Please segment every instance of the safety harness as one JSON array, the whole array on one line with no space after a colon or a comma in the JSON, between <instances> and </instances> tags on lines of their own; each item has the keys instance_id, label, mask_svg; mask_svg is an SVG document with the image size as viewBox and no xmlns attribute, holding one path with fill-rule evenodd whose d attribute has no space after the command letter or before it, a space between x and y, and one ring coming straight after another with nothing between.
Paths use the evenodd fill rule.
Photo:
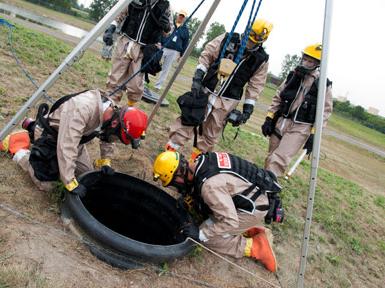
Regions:
<instances>
[{"instance_id":1,"label":"safety harness","mask_svg":"<svg viewBox=\"0 0 385 288\"><path fill-rule=\"evenodd\" d=\"M280 94L281 101L281 105L279 110L279 114L286 118L291 118L297 123L301 123L314 124L316 113L317 99L319 78L315 79L308 92L305 93L303 102L299 106L295 111L291 112L291 109L293 104L297 98L305 75L295 70L289 73L286 81L286 85ZM331 86L332 82L327 78L327 87Z\"/></svg>"},{"instance_id":2,"label":"safety harness","mask_svg":"<svg viewBox=\"0 0 385 288\"><path fill-rule=\"evenodd\" d=\"M246 182L251 184L247 189L232 197L234 205L238 210L246 213L253 214L256 210L263 211L268 211L265 221L269 221L274 216L274 212L277 208L277 205L281 205L279 194L282 187L278 184L276 176L271 172L267 170L259 168L250 162L230 154L222 152L209 152L199 156L194 177L194 184L192 193L190 194L193 201L194 208L203 218L207 218L212 212L204 202L201 196L201 189L206 180L218 174L229 174L237 177ZM256 205L255 200L264 193L269 199L269 205Z\"/></svg>"},{"instance_id":3,"label":"safety harness","mask_svg":"<svg viewBox=\"0 0 385 288\"><path fill-rule=\"evenodd\" d=\"M43 135L51 135L55 139L57 139L58 133L55 129L50 126L49 121L49 116L44 117L51 114L58 109L61 105L69 100L74 97L83 93L87 92L88 90L83 91L72 94L67 95L62 97L55 102L52 106L48 112L49 107L47 103L43 103L39 105L38 110L37 117L36 115L37 124L43 128ZM99 131L94 131L88 135L84 135L80 140L80 144L84 144L90 141L99 135Z\"/></svg>"},{"instance_id":4,"label":"safety harness","mask_svg":"<svg viewBox=\"0 0 385 288\"><path fill-rule=\"evenodd\" d=\"M128 6L128 14L123 23L121 29L121 33L126 36L142 45L148 45L155 44L160 41L162 33L162 26L160 22L159 23L159 18L166 13L169 8L169 1L163 0L157 0L152 2L151 0L142 0L143 3L140 5L133 2Z\"/></svg>"},{"instance_id":5,"label":"safety harness","mask_svg":"<svg viewBox=\"0 0 385 288\"><path fill-rule=\"evenodd\" d=\"M87 91L86 90L81 92L68 95L62 97L54 103L50 110L47 103L43 103L39 105L35 123L33 125L32 130L37 125L43 128L42 134L35 142L31 138L32 146L29 161L33 169L36 178L41 181L58 181L60 176L57 157L57 143L58 131L49 125L49 115L55 111L64 103L74 97ZM99 136L101 132L95 131L88 135L84 135L81 139L79 143L84 144ZM103 123L102 130L103 126L107 123Z\"/></svg>"},{"instance_id":6,"label":"safety harness","mask_svg":"<svg viewBox=\"0 0 385 288\"><path fill-rule=\"evenodd\" d=\"M202 86L214 94L219 83L220 89L216 95L237 100L241 99L243 92L243 88L253 74L262 64L268 60L268 56L261 45L255 51L249 52L245 57L244 53L251 29L259 10L262 0L260 0L255 11L256 0L253 1L246 27L242 38L238 33L234 33L236 27L245 9L248 0L244 0L237 17L230 32L226 34L221 44L219 56L209 68L202 82ZM207 93L201 90L196 97L192 97L193 95L189 91L178 98L178 103L181 110L181 117L183 125L194 127L194 134L193 147L197 147L198 134L202 136L202 124L206 116L206 110L210 111L210 106Z\"/></svg>"}]
</instances>

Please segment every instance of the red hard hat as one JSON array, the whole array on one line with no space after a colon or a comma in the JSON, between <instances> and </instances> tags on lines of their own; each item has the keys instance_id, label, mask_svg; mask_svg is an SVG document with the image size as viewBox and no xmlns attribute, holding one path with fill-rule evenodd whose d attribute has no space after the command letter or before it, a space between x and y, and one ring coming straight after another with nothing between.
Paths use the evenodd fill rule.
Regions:
<instances>
[{"instance_id":1,"label":"red hard hat","mask_svg":"<svg viewBox=\"0 0 385 288\"><path fill-rule=\"evenodd\" d=\"M123 107L120 113L121 135L120 139L124 144L128 145L134 141L138 141L144 133L147 127L147 116L145 112L135 107Z\"/></svg>"}]
</instances>

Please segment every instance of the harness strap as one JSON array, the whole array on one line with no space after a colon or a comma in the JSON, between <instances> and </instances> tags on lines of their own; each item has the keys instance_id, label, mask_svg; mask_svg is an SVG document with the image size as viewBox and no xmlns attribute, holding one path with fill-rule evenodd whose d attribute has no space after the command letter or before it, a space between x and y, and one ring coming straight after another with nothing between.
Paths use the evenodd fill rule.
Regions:
<instances>
[{"instance_id":1,"label":"harness strap","mask_svg":"<svg viewBox=\"0 0 385 288\"><path fill-rule=\"evenodd\" d=\"M270 206L268 205L258 205L254 208L256 208L256 210L262 211L266 211L270 209Z\"/></svg>"},{"instance_id":2,"label":"harness strap","mask_svg":"<svg viewBox=\"0 0 385 288\"><path fill-rule=\"evenodd\" d=\"M274 130L273 133L280 141L282 139L282 135L281 135L277 132Z\"/></svg>"},{"instance_id":3,"label":"harness strap","mask_svg":"<svg viewBox=\"0 0 385 288\"><path fill-rule=\"evenodd\" d=\"M257 186L257 185L258 184L254 183L245 190L241 193L242 195L246 196L252 192ZM259 188L257 192L256 190L256 194L259 190Z\"/></svg>"},{"instance_id":4,"label":"harness strap","mask_svg":"<svg viewBox=\"0 0 385 288\"><path fill-rule=\"evenodd\" d=\"M42 132L46 135L51 135L57 142L58 133L49 123L49 117L45 118L44 116L48 114L48 115L52 113L58 109L62 104L74 97L87 91L89 90L85 90L80 92L67 95L62 97L56 101L48 112L49 107L48 104L44 103L40 104L36 118L38 122L42 127L44 131ZM79 144L83 144L86 143L99 136L99 132L98 131L94 131L88 135L83 135L80 141Z\"/></svg>"},{"instance_id":5,"label":"harness strap","mask_svg":"<svg viewBox=\"0 0 385 288\"><path fill-rule=\"evenodd\" d=\"M252 201L252 202L256 202L255 201L260 195L265 193L265 191L263 191L259 189L259 190L255 192L253 196L250 198Z\"/></svg>"},{"instance_id":6,"label":"harness strap","mask_svg":"<svg viewBox=\"0 0 385 288\"><path fill-rule=\"evenodd\" d=\"M224 132L226 127L228 123L227 119L225 122L225 123L224 127L223 127L221 136L224 141L225 139ZM236 140L236 139L238 136L240 129L239 125L236 130L236 132L233 138L233 141Z\"/></svg>"},{"instance_id":7,"label":"harness strap","mask_svg":"<svg viewBox=\"0 0 385 288\"><path fill-rule=\"evenodd\" d=\"M193 129L194 133L193 147L197 148L198 134L201 136L203 133L203 128L201 123L200 125L196 126L195 125Z\"/></svg>"},{"instance_id":8,"label":"harness strap","mask_svg":"<svg viewBox=\"0 0 385 288\"><path fill-rule=\"evenodd\" d=\"M49 112L49 114L53 113L56 110L65 102L77 95L84 93L88 91L88 89L85 90L80 92L67 95L62 97L55 102L52 106Z\"/></svg>"}]
</instances>

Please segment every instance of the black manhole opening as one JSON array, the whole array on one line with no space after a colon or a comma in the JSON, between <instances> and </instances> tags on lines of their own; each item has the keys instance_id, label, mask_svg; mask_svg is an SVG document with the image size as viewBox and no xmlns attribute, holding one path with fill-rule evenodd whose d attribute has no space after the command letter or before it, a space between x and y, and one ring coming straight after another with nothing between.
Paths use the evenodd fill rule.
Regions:
<instances>
[{"instance_id":1,"label":"black manhole opening","mask_svg":"<svg viewBox=\"0 0 385 288\"><path fill-rule=\"evenodd\" d=\"M112 176L101 177L100 172L94 171L83 174L79 178L79 182L86 186L88 190L86 197L82 199L75 195L67 194L62 208L63 214L67 218L72 218L77 227L79 227L89 243L85 243L98 258L114 266L126 269L135 267L137 263L148 262L159 263L169 261L186 255L193 249L193 243L185 238L180 232L182 225L189 221L189 217L186 211L177 207L176 200L161 189L140 179L121 173L116 173Z\"/></svg>"},{"instance_id":2,"label":"black manhole opening","mask_svg":"<svg viewBox=\"0 0 385 288\"><path fill-rule=\"evenodd\" d=\"M185 239L180 232L180 228L187 219L183 212L178 210L176 207L174 199L163 191L143 181L139 181L135 178L120 177L118 174L117 177L106 177L100 178L97 182L92 185L88 184L88 191L86 197L81 199L85 207L91 214L95 218L101 223L110 229L124 236L144 243L158 245L171 245L183 242Z\"/></svg>"}]
</instances>

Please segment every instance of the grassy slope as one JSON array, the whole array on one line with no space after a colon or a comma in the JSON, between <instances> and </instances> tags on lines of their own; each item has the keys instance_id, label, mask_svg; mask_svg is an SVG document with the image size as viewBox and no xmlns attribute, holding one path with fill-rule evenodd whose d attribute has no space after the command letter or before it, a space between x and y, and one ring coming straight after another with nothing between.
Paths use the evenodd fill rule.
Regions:
<instances>
[{"instance_id":1,"label":"grassy slope","mask_svg":"<svg viewBox=\"0 0 385 288\"><path fill-rule=\"evenodd\" d=\"M345 133L357 138L363 139L370 144L378 147L385 150L385 139L384 134L377 131L364 126L354 121L337 114L333 114L329 121L329 127L334 129Z\"/></svg>"},{"instance_id":2,"label":"grassy slope","mask_svg":"<svg viewBox=\"0 0 385 288\"><path fill-rule=\"evenodd\" d=\"M318 189L315 204L307 278L308 283L307 287L350 287L350 282L356 287L378 287L383 284L385 247L383 236L385 229L383 217L385 210L385 200L383 196L375 195L352 182L335 175L324 169L319 170ZM276 247L278 256L281 262L279 273L284 286L293 286L297 271L296 266L302 232L308 181L309 165L304 161L298 174L289 182L284 182L284 201L287 212L286 223L272 227L276 236ZM15 32L15 41L16 51L27 68L40 81L46 78L49 74L64 58L70 50L70 46L54 39L18 26ZM49 92L56 96L90 87L103 87L109 64L100 60L92 54L86 53L81 61L68 70ZM0 84L0 116L7 120L26 99L23 95L30 95L33 90L32 86L21 76L5 47L1 44L1 59L0 74L3 80ZM241 131L235 146L231 139L236 130L230 127L226 128L226 139L221 141L217 148L229 151L262 165L268 142L250 125ZM143 147L147 154L153 157L163 146L166 128L177 113L176 97L190 85L182 79L177 81L169 95L170 109L164 109L157 115ZM182 74L187 77L191 77L195 61L191 59ZM0 29L0 43L5 43L4 28ZM262 117L256 112L257 118L250 123L259 123ZM266 100L271 94L273 89L266 89ZM0 275L8 268L4 264L0 269ZM148 111L152 107L146 104L140 105ZM2 121L2 127L6 121Z\"/></svg>"},{"instance_id":3,"label":"grassy slope","mask_svg":"<svg viewBox=\"0 0 385 288\"><path fill-rule=\"evenodd\" d=\"M33 12L39 15L43 15L52 19L66 23L88 31L92 29L95 25L92 21L86 22L85 19L81 19L80 17L76 17L71 15L64 14L45 7L34 4L26 1L20 0L0 0L1 2L19 7Z\"/></svg>"}]
</instances>

